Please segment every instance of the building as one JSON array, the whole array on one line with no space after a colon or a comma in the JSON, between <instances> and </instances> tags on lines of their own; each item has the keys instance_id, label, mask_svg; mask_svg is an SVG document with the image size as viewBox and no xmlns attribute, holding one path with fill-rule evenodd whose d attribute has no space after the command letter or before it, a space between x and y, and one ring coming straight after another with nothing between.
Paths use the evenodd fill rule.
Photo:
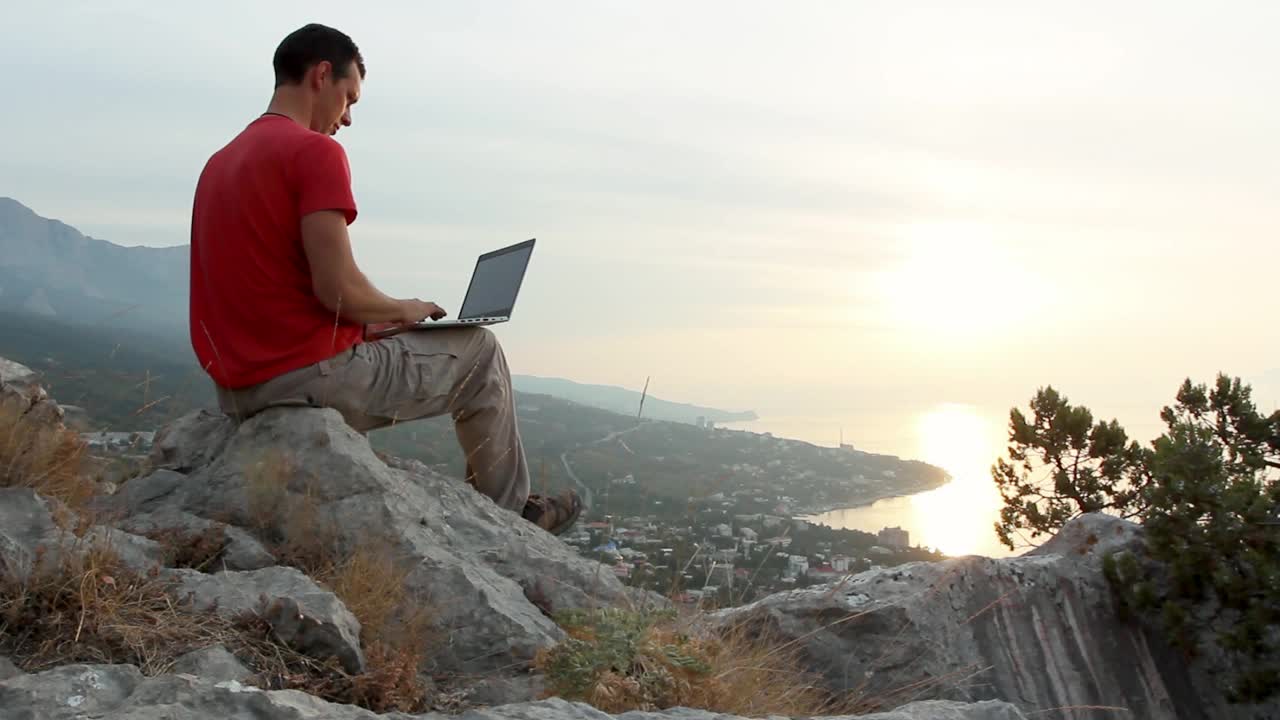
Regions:
<instances>
[{"instance_id":1,"label":"building","mask_svg":"<svg viewBox=\"0 0 1280 720\"><path fill-rule=\"evenodd\" d=\"M808 558L797 555L793 555L788 558L786 570L784 574L788 576L793 577L806 574L808 570Z\"/></svg>"},{"instance_id":2,"label":"building","mask_svg":"<svg viewBox=\"0 0 1280 720\"><path fill-rule=\"evenodd\" d=\"M831 561L831 565L834 570L841 573L849 571L849 557L842 555L835 555Z\"/></svg>"},{"instance_id":3,"label":"building","mask_svg":"<svg viewBox=\"0 0 1280 720\"><path fill-rule=\"evenodd\" d=\"M899 527L884 527L877 535L879 542L884 545L893 548L904 549L910 547L909 540L909 532Z\"/></svg>"},{"instance_id":4,"label":"building","mask_svg":"<svg viewBox=\"0 0 1280 720\"><path fill-rule=\"evenodd\" d=\"M807 570L806 574L810 579L817 580L831 580L841 577L843 573L836 571L831 565L821 565Z\"/></svg>"},{"instance_id":5,"label":"building","mask_svg":"<svg viewBox=\"0 0 1280 720\"><path fill-rule=\"evenodd\" d=\"M81 438L89 447L122 451L148 452L153 444L155 433L150 431L122 432L101 431L95 432L82 433Z\"/></svg>"}]
</instances>

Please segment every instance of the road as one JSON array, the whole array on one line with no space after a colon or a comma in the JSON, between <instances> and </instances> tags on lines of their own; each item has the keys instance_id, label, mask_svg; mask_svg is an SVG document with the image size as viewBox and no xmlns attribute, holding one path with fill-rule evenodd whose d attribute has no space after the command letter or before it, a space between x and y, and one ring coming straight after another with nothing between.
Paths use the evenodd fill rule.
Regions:
<instances>
[{"instance_id":1,"label":"road","mask_svg":"<svg viewBox=\"0 0 1280 720\"><path fill-rule=\"evenodd\" d=\"M590 489L575 473L568 459L569 453L580 449L608 443L621 436L637 430L644 425L646 421L640 423L626 430L614 431L599 439L583 445L578 445L560 454L560 460L567 474L577 486L582 500L584 512L591 508L593 495ZM631 449L623 443L629 453Z\"/></svg>"}]
</instances>

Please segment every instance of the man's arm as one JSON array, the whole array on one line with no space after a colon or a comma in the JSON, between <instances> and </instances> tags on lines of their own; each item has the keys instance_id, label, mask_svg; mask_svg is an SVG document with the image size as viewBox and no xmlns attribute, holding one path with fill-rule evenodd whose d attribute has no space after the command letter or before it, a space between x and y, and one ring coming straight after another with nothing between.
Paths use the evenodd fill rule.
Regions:
<instances>
[{"instance_id":1,"label":"man's arm","mask_svg":"<svg viewBox=\"0 0 1280 720\"><path fill-rule=\"evenodd\" d=\"M313 291L324 306L350 322L363 324L372 323L414 323L429 317L439 319L445 316L446 312L433 303L414 299L397 299L389 297L377 289L357 267L352 251L344 212L333 210L323 210L306 214L301 221L301 232L304 249L310 268Z\"/></svg>"}]
</instances>

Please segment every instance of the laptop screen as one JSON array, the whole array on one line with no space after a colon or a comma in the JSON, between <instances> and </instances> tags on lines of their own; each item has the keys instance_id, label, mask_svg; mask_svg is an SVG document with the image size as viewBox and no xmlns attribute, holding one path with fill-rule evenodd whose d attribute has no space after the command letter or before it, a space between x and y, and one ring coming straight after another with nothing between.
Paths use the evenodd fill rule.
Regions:
<instances>
[{"instance_id":1,"label":"laptop screen","mask_svg":"<svg viewBox=\"0 0 1280 720\"><path fill-rule=\"evenodd\" d=\"M526 270L535 241L530 240L482 255L478 260L459 317L460 319L510 316Z\"/></svg>"}]
</instances>

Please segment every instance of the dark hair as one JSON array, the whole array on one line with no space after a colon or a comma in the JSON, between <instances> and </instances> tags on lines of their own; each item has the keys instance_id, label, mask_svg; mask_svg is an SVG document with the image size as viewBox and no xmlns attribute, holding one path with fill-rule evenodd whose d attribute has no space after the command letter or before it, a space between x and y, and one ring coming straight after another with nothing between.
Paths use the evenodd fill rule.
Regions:
<instances>
[{"instance_id":1,"label":"dark hair","mask_svg":"<svg viewBox=\"0 0 1280 720\"><path fill-rule=\"evenodd\" d=\"M345 77L352 62L356 64L361 78L365 78L366 70L363 59L356 45L349 36L333 28L319 24L311 23L293 32L284 38L276 50L273 59L275 75L275 87L301 83L307 71L313 66L323 61L331 62L335 78Z\"/></svg>"}]
</instances>

